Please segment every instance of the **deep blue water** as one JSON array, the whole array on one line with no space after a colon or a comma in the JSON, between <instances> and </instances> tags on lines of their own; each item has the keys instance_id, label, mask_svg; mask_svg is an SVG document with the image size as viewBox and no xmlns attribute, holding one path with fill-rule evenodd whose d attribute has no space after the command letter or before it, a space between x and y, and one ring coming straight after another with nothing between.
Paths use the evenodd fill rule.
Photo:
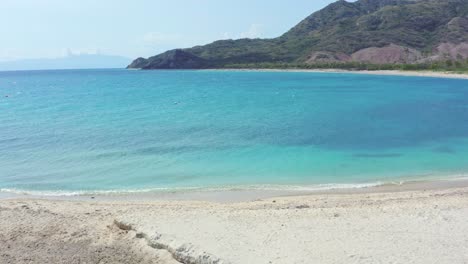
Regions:
<instances>
[{"instance_id":1,"label":"deep blue water","mask_svg":"<svg viewBox=\"0 0 468 264\"><path fill-rule=\"evenodd\" d=\"M0 72L0 189L47 191L131 190L160 188L286 185L343 184L415 179L425 177L447 177L468 172L468 80L323 73L204 71L75 70L65 71Z\"/></svg>"}]
</instances>

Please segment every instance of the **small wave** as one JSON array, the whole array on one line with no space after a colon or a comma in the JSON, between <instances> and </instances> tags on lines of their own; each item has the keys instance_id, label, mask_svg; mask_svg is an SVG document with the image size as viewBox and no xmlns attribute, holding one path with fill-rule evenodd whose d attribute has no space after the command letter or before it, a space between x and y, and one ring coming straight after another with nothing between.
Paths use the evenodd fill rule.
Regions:
<instances>
[{"instance_id":1,"label":"small wave","mask_svg":"<svg viewBox=\"0 0 468 264\"><path fill-rule=\"evenodd\" d=\"M28 190L12 188L1 188L0 192L21 195L43 196L54 197L60 197L65 196L69 197L74 196L104 195L113 195L141 193L160 192L169 192L176 191L176 189L166 188L137 189L133 190L127 190L123 189L115 190L85 190L77 191L55 190L38 191L36 190ZM182 189L187 190L196 190L192 188L177 188L178 191L182 191Z\"/></svg>"},{"instance_id":2,"label":"small wave","mask_svg":"<svg viewBox=\"0 0 468 264\"><path fill-rule=\"evenodd\" d=\"M130 189L98 190L80 190L76 191L60 190L49 190L45 191L27 190L12 188L0 188L0 193L6 193L20 195L51 197L95 196L104 196L127 195L137 194L160 193L176 193L199 192L212 192L257 191L312 192L340 190L353 189L360 189L373 188L382 186L401 185L420 182L431 181L453 181L468 180L468 175L462 174L443 177L426 177L418 179L409 179L397 181L381 181L365 183L346 183L324 184L302 185L285 185L277 184L249 185L235 185L212 187L166 187L152 188Z\"/></svg>"},{"instance_id":3,"label":"small wave","mask_svg":"<svg viewBox=\"0 0 468 264\"><path fill-rule=\"evenodd\" d=\"M44 191L28 190L12 188L4 188L0 189L0 192L21 195L56 197L63 197L99 195L120 195L133 194L156 193L170 193L193 192L212 192L235 191L295 191L299 192L332 190L345 189L358 189L376 187L386 184L382 182L377 182L375 183L351 184L328 184L306 185L259 185L237 186L205 187L185 187L163 188L154 188L126 190L125 189L113 190L87 190L77 191L53 190Z\"/></svg>"}]
</instances>

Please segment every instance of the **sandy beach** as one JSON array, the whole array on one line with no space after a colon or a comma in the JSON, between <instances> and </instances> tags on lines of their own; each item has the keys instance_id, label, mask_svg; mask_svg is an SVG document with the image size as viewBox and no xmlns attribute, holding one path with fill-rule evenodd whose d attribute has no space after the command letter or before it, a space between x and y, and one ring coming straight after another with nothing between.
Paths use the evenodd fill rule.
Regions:
<instances>
[{"instance_id":1,"label":"sandy beach","mask_svg":"<svg viewBox=\"0 0 468 264\"><path fill-rule=\"evenodd\" d=\"M430 189L348 193L319 193L303 196L288 196L240 202L186 201L154 201L95 200L64 200L17 198L0 200L0 224L2 228L0 235L0 263L261 263L468 263L468 187L446 187Z\"/></svg>"},{"instance_id":2,"label":"sandy beach","mask_svg":"<svg viewBox=\"0 0 468 264\"><path fill-rule=\"evenodd\" d=\"M337 69L221 69L218 71L252 71L275 72L301 72L324 73L340 73L363 74L373 75L394 76L401 76L424 77L440 78L459 79L468 79L468 74L466 73L443 72L429 71L412 71L390 70L382 70L370 71L364 70L360 71L356 71Z\"/></svg>"},{"instance_id":3,"label":"sandy beach","mask_svg":"<svg viewBox=\"0 0 468 264\"><path fill-rule=\"evenodd\" d=\"M391 70L385 71L386 70L383 70L379 71L357 71L352 73L364 74L379 75L401 76L406 76L425 77L442 78L463 79L468 79L468 74L464 73L443 72L421 71L395 71Z\"/></svg>"}]
</instances>

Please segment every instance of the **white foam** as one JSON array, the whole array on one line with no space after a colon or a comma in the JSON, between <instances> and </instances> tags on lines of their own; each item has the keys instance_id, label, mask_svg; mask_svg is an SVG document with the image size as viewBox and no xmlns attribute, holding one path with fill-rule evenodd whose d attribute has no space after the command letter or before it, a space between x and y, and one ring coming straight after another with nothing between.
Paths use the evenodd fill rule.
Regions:
<instances>
[{"instance_id":1,"label":"white foam","mask_svg":"<svg viewBox=\"0 0 468 264\"><path fill-rule=\"evenodd\" d=\"M403 185L411 182L434 181L451 181L468 180L468 175L461 174L441 177L429 177L396 181L383 181L364 183L339 183L323 184L301 185L285 185L275 184L253 185L234 185L214 187L170 187L154 188L132 189L104 190L80 190L76 191L58 190L47 190L43 191L18 189L14 188L0 188L0 193L5 193L17 195L22 195L48 197L64 197L101 195L106 196L134 194L157 193L182 193L197 192L250 191L274 191L297 192L310 192L355 189L361 189L377 187L387 185Z\"/></svg>"},{"instance_id":2,"label":"white foam","mask_svg":"<svg viewBox=\"0 0 468 264\"><path fill-rule=\"evenodd\" d=\"M354 189L369 188L383 185L386 183L380 182L374 183L352 184L328 184L306 185L256 185L234 186L210 187L188 187L166 188L131 189L113 190L88 190L76 191L54 190L41 191L31 190L27 190L12 188L4 188L0 189L0 192L21 195L23 195L57 197L63 196L67 197L74 196L105 195L122 195L129 194L150 193L187 192L208 192L231 191L296 191L300 192L311 191L318 191L342 189Z\"/></svg>"}]
</instances>

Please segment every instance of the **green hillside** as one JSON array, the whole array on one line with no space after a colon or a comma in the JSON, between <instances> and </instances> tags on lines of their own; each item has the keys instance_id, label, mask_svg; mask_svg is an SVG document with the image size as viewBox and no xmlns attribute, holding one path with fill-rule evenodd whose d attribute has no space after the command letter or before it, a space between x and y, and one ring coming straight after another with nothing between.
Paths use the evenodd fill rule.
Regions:
<instances>
[{"instance_id":1,"label":"green hillside","mask_svg":"<svg viewBox=\"0 0 468 264\"><path fill-rule=\"evenodd\" d=\"M154 69L189 69L238 67L244 65L305 65L362 63L371 64L425 64L443 61L465 61L468 57L468 0L362 0L355 2L340 0L311 15L280 37L272 39L246 39L217 41L207 45L169 51L147 59L138 58L128 68Z\"/></svg>"}]
</instances>

